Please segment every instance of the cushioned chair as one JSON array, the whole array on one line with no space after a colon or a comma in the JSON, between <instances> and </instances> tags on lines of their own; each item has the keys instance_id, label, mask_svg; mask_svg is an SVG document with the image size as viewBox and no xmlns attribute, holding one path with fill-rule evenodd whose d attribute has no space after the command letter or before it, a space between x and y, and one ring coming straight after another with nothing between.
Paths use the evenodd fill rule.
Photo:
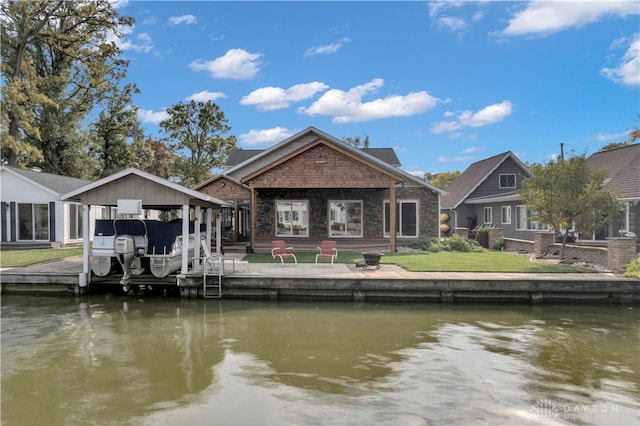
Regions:
<instances>
[{"instance_id":1,"label":"cushioned chair","mask_svg":"<svg viewBox=\"0 0 640 426\"><path fill-rule=\"evenodd\" d=\"M338 254L336 241L326 240L321 242L321 247L318 247L319 252L320 253L316 254L315 263L317 264L319 259L326 258L331 260L332 266L335 258L336 259Z\"/></svg>"},{"instance_id":2,"label":"cushioned chair","mask_svg":"<svg viewBox=\"0 0 640 426\"><path fill-rule=\"evenodd\" d=\"M284 240L273 240L272 243L272 248L271 253L274 260L276 257L280 258L282 264L284 264L284 258L292 258L297 265L297 260L296 255L287 251L294 249L291 247L286 247L286 244Z\"/></svg>"}]
</instances>

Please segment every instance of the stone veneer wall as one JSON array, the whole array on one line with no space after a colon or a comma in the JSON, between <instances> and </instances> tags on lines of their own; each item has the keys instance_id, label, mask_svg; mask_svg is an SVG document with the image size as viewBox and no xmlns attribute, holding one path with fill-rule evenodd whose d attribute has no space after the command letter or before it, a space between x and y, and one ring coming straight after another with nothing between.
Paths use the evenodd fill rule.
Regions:
<instances>
[{"instance_id":1,"label":"stone veneer wall","mask_svg":"<svg viewBox=\"0 0 640 426\"><path fill-rule=\"evenodd\" d=\"M608 266L608 252L607 248L601 247L582 246L575 244L566 244L565 249L565 259L571 259L604 266ZM535 254L533 241L505 238L506 246L506 250L513 251L520 251ZM561 247L560 243L552 243L540 248L542 252L551 255L559 255Z\"/></svg>"},{"instance_id":2,"label":"stone veneer wall","mask_svg":"<svg viewBox=\"0 0 640 426\"><path fill-rule=\"evenodd\" d=\"M326 238L328 233L328 216L329 212L328 201L333 200L363 200L363 239L383 238L384 201L389 199L389 189L375 188L358 189L354 188L337 189L259 189L257 196L257 225L256 236L270 238L275 236L275 200L309 200L309 238ZM424 188L397 188L396 193L396 199L419 199L419 224L422 237L438 237L439 221L437 194Z\"/></svg>"}]
</instances>

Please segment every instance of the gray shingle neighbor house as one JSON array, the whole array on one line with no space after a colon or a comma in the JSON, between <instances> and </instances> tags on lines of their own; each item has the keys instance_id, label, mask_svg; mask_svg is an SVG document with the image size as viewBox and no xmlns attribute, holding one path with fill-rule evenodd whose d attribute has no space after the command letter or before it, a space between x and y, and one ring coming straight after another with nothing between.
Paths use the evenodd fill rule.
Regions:
<instances>
[{"instance_id":1,"label":"gray shingle neighbor house","mask_svg":"<svg viewBox=\"0 0 640 426\"><path fill-rule=\"evenodd\" d=\"M533 241L535 232L547 229L530 218L532 215L521 202L518 194L522 181L531 175L529 169L511 152L509 151L471 164L447 189L448 194L442 197L442 212L448 216L446 223L450 229L445 235L450 235L458 228L467 228L471 229L484 225L503 229L504 237ZM624 213L605 229L587 235L576 232L579 241L590 242L604 241L610 237L620 237L632 232L640 242L640 143L593 153L587 160L589 168L605 170L607 177L603 185L616 191L618 198L624 205Z\"/></svg>"},{"instance_id":2,"label":"gray shingle neighbor house","mask_svg":"<svg viewBox=\"0 0 640 426\"><path fill-rule=\"evenodd\" d=\"M531 175L529 169L510 150L472 164L453 182L445 190L449 193L443 196L441 201L442 211L443 231L447 229L445 235L450 235L455 232L455 228L467 228L472 230L480 226L502 228L504 237L528 240L533 240L535 231L543 228L531 219L531 214L520 201L518 192L524 179Z\"/></svg>"},{"instance_id":3,"label":"gray shingle neighbor house","mask_svg":"<svg viewBox=\"0 0 640 426\"><path fill-rule=\"evenodd\" d=\"M83 237L82 222L82 208L78 203L61 201L61 195L90 183L90 181L48 173L29 170L3 165L0 169L0 229L1 239L3 243L17 244L29 246L56 246L77 243L81 242Z\"/></svg>"},{"instance_id":4,"label":"gray shingle neighbor house","mask_svg":"<svg viewBox=\"0 0 640 426\"><path fill-rule=\"evenodd\" d=\"M619 218L611 223L609 227L591 235L578 234L581 241L592 240L604 240L609 237L619 237L624 236L630 232L636 235L636 239L640 242L640 144L634 144L608 150L597 152L588 157L587 162L590 168L603 170L608 174L603 186L613 189L624 206L624 212Z\"/></svg>"}]
</instances>

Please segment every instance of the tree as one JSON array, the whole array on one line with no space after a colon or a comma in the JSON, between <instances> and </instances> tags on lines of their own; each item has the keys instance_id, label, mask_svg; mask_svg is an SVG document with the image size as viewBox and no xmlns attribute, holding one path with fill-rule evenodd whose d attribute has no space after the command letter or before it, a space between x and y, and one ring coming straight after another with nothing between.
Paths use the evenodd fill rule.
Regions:
<instances>
[{"instance_id":1,"label":"tree","mask_svg":"<svg viewBox=\"0 0 640 426\"><path fill-rule=\"evenodd\" d=\"M425 174L425 179L431 184L436 187L442 189L446 189L456 178L460 176L461 172L459 171L455 171L451 172L445 172L433 174L429 173Z\"/></svg>"},{"instance_id":2,"label":"tree","mask_svg":"<svg viewBox=\"0 0 640 426\"><path fill-rule=\"evenodd\" d=\"M100 165L99 177L107 176L129 167L136 165L136 159L131 150L128 139L138 140L143 138L139 128L139 121L137 117L137 108L133 106L132 95L139 92L135 84L128 84L122 90L115 88L105 97L102 103L102 108L97 119L92 125L92 137L91 154L97 158Z\"/></svg>"},{"instance_id":3,"label":"tree","mask_svg":"<svg viewBox=\"0 0 640 426\"><path fill-rule=\"evenodd\" d=\"M24 1L8 0L1 3L2 41L2 75L5 83L2 88L3 104L2 111L3 155L10 164L21 165L35 164L50 172L75 175L77 161L85 152L78 130L81 122L99 99L114 87L127 65L126 61L118 59L119 49L107 39L110 34L119 34L118 28L133 24L133 18L119 16L110 0L42 0Z\"/></svg>"},{"instance_id":4,"label":"tree","mask_svg":"<svg viewBox=\"0 0 640 426\"><path fill-rule=\"evenodd\" d=\"M152 139L151 137L147 137L145 140L135 139L131 145L131 153L135 163L134 166L144 171L165 179L170 179L174 177L174 165L176 157L172 150L161 141Z\"/></svg>"},{"instance_id":5,"label":"tree","mask_svg":"<svg viewBox=\"0 0 640 426\"><path fill-rule=\"evenodd\" d=\"M369 137L365 136L364 140L361 141L361 138L358 136L354 137L347 137L343 140L348 144L353 146L356 148L360 148L361 142L362 144L362 148L369 148L370 144Z\"/></svg>"},{"instance_id":6,"label":"tree","mask_svg":"<svg viewBox=\"0 0 640 426\"><path fill-rule=\"evenodd\" d=\"M600 148L599 151L605 151L634 144L640 137L640 128L637 124L633 129L630 129L627 140L620 142L616 142L610 143ZM640 122L640 114L638 114L635 121Z\"/></svg>"},{"instance_id":7,"label":"tree","mask_svg":"<svg viewBox=\"0 0 640 426\"><path fill-rule=\"evenodd\" d=\"M589 233L607 224L610 220L621 213L622 207L614 191L601 187L606 177L605 172L590 169L587 163L586 156L583 154L579 156L573 156L567 160L560 159L550 161L545 165L533 164L529 167L533 175L523 182L520 192L520 196L527 208L534 213L534 220L557 231L563 231L560 258L563 258L569 229L574 225L582 232Z\"/></svg>"},{"instance_id":8,"label":"tree","mask_svg":"<svg viewBox=\"0 0 640 426\"><path fill-rule=\"evenodd\" d=\"M181 102L168 109L169 118L160 122L160 126L170 139L169 147L176 153L175 170L177 177L184 186L191 187L211 177L213 169L222 167L229 152L236 147L236 136L222 136L230 131L226 118L218 105L210 101L204 102L191 100L188 104Z\"/></svg>"}]
</instances>

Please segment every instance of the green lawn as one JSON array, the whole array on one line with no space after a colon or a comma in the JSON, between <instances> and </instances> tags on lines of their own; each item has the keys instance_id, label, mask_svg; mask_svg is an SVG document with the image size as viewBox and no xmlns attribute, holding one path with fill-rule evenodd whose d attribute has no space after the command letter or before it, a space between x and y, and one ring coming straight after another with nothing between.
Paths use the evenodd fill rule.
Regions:
<instances>
[{"instance_id":1,"label":"green lawn","mask_svg":"<svg viewBox=\"0 0 640 426\"><path fill-rule=\"evenodd\" d=\"M386 253L381 259L382 264L396 264L407 270L415 272L507 272L530 273L552 273L593 272L587 269L561 265L531 262L528 257L507 253L486 250L482 252L448 252L411 254L401 253ZM362 254L358 252L340 252L336 263L344 263L353 264L363 260ZM269 253L256 253L247 255L243 258L251 263L270 263L274 261ZM295 252L299 263L312 263L315 259L315 252Z\"/></svg>"},{"instance_id":2,"label":"green lawn","mask_svg":"<svg viewBox=\"0 0 640 426\"><path fill-rule=\"evenodd\" d=\"M4 268L11 267L20 267L53 260L57 260L82 254L82 247L76 248L52 249L38 249L16 250L4 250L0 251L0 267Z\"/></svg>"},{"instance_id":3,"label":"green lawn","mask_svg":"<svg viewBox=\"0 0 640 426\"><path fill-rule=\"evenodd\" d=\"M528 257L512 254L486 250L482 252L471 252L467 253L455 252L423 253L416 254L386 253L381 259L382 264L396 264L410 271L419 272L423 271L440 272L491 272L550 273L593 272L583 268L577 268L566 265L547 264L531 262ZM0 267L20 267L82 254L82 248L62 249L6 250L0 252ZM362 254L358 252L344 252L340 251L336 263L354 264L363 260ZM270 263L274 262L270 253L255 253L247 255L243 258L251 263ZM299 263L314 263L316 251L295 252Z\"/></svg>"}]
</instances>

